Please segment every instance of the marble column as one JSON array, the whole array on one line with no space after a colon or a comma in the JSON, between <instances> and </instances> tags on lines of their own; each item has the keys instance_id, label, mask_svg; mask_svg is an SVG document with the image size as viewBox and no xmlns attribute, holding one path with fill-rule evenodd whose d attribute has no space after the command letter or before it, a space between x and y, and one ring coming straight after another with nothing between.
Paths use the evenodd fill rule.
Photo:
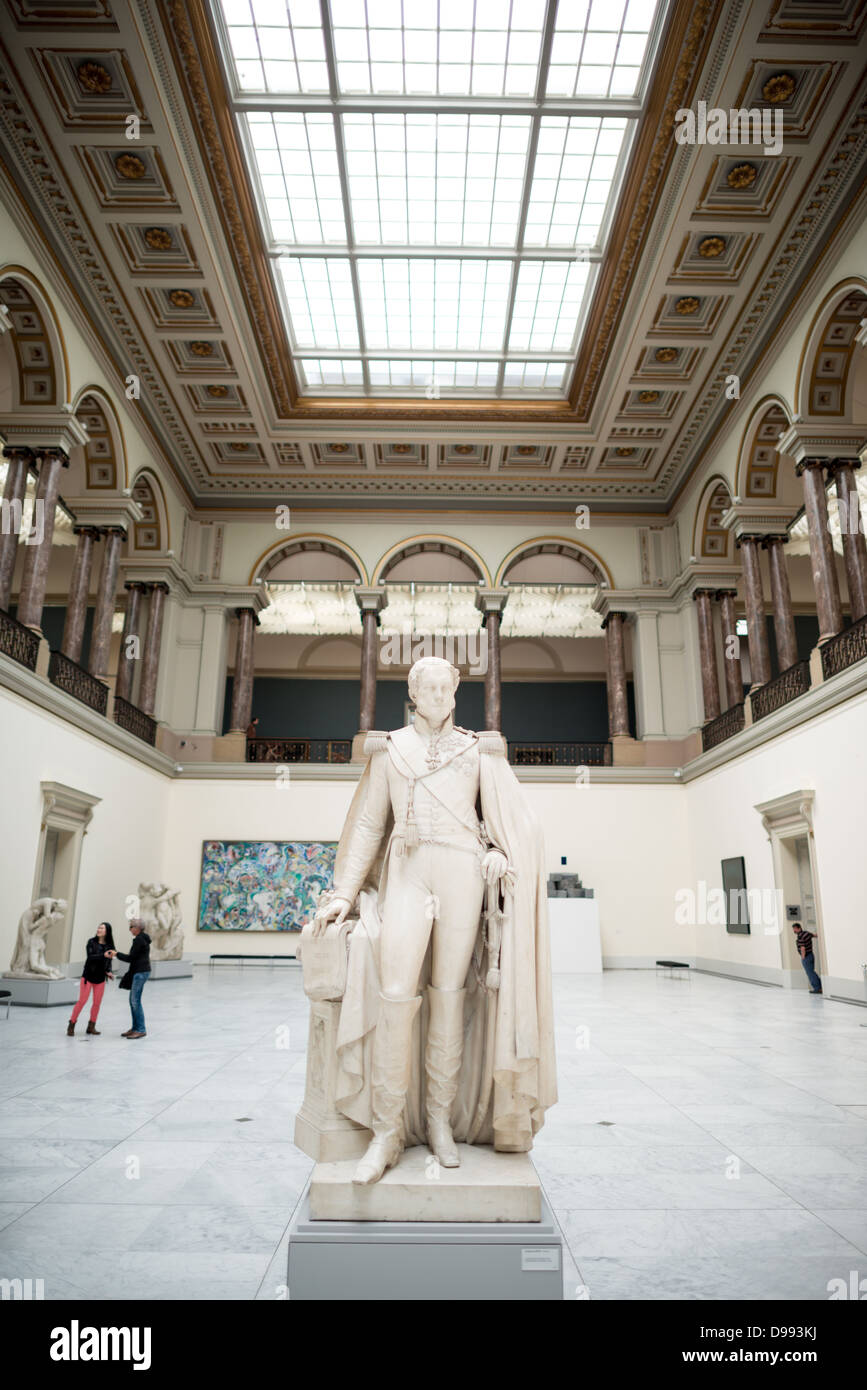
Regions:
<instances>
[{"instance_id":1,"label":"marble column","mask_svg":"<svg viewBox=\"0 0 867 1390\"><path fill-rule=\"evenodd\" d=\"M112 623L115 607L118 572L121 546L124 538L124 531L118 527L109 527L105 534L105 542L99 579L88 663L88 669L93 675L102 676L108 674L108 670Z\"/></svg>"},{"instance_id":2,"label":"marble column","mask_svg":"<svg viewBox=\"0 0 867 1390\"><path fill-rule=\"evenodd\" d=\"M702 690L705 723L718 717L721 711L720 704L719 685L714 638L713 613L712 605L713 591L706 589L698 589L693 595L697 613Z\"/></svg>"},{"instance_id":3,"label":"marble column","mask_svg":"<svg viewBox=\"0 0 867 1390\"><path fill-rule=\"evenodd\" d=\"M774 631L780 672L787 670L797 662L798 656L789 580L783 548L788 540L788 535L767 535L762 543L768 554L774 619Z\"/></svg>"},{"instance_id":4,"label":"marble column","mask_svg":"<svg viewBox=\"0 0 867 1390\"><path fill-rule=\"evenodd\" d=\"M58 500L61 474L63 468L68 466L68 458L61 449L45 450L39 458L39 473L34 514L34 529L30 532L37 537L32 545L25 545L24 561L17 614L19 622L41 632L41 621L51 556L56 505Z\"/></svg>"},{"instance_id":5,"label":"marble column","mask_svg":"<svg viewBox=\"0 0 867 1390\"><path fill-rule=\"evenodd\" d=\"M860 508L855 472L860 466L860 460L835 459L829 470L836 483L844 558L846 570L851 616L853 623L867 614L867 545L862 527Z\"/></svg>"},{"instance_id":6,"label":"marble column","mask_svg":"<svg viewBox=\"0 0 867 1390\"><path fill-rule=\"evenodd\" d=\"M833 547L829 526L824 474L824 462L820 459L806 459L796 467L803 479L805 506L808 525L810 553L814 588L820 629L819 642L824 642L841 631L843 624Z\"/></svg>"},{"instance_id":7,"label":"marble column","mask_svg":"<svg viewBox=\"0 0 867 1390\"><path fill-rule=\"evenodd\" d=\"M115 690L115 698L131 702L135 656L131 654L131 647L138 645L141 599L145 586L139 582L131 582L124 585L127 592L127 601L118 662L118 669ZM129 641L130 637L137 639L135 644Z\"/></svg>"},{"instance_id":8,"label":"marble column","mask_svg":"<svg viewBox=\"0 0 867 1390\"><path fill-rule=\"evenodd\" d=\"M375 727L376 695L378 656L377 629L380 621L379 614L388 601L385 588L359 586L354 593L361 614L362 632L360 671L360 693L359 732L367 732Z\"/></svg>"},{"instance_id":9,"label":"marble column","mask_svg":"<svg viewBox=\"0 0 867 1390\"><path fill-rule=\"evenodd\" d=\"M606 636L606 668L609 726L609 739L630 734L628 712L623 628L624 614L620 612L609 612L603 623Z\"/></svg>"},{"instance_id":10,"label":"marble column","mask_svg":"<svg viewBox=\"0 0 867 1390\"><path fill-rule=\"evenodd\" d=\"M80 663L89 595L93 546L100 534L98 528L90 526L76 527L75 532L78 538L61 643L61 652L75 663Z\"/></svg>"},{"instance_id":11,"label":"marble column","mask_svg":"<svg viewBox=\"0 0 867 1390\"><path fill-rule=\"evenodd\" d=\"M235 659L230 727L230 732L245 732L251 720L254 677L254 635L258 620L253 608L238 608L236 612L238 620L238 630Z\"/></svg>"},{"instance_id":12,"label":"marble column","mask_svg":"<svg viewBox=\"0 0 867 1390\"><path fill-rule=\"evenodd\" d=\"M736 540L741 553L744 583L744 589L751 671L751 691L765 684L771 679L771 672L759 554L760 538L756 536L744 535Z\"/></svg>"},{"instance_id":13,"label":"marble column","mask_svg":"<svg viewBox=\"0 0 867 1390\"><path fill-rule=\"evenodd\" d=\"M151 717L154 713L161 644L165 597L168 592L168 586L163 583L157 583L150 586L150 598L147 625L142 660L142 667L138 703L138 707Z\"/></svg>"},{"instance_id":14,"label":"marble column","mask_svg":"<svg viewBox=\"0 0 867 1390\"><path fill-rule=\"evenodd\" d=\"M508 588L504 587L478 588L475 597L475 605L481 612L484 632L485 678L484 709L485 729L500 732L502 724L501 628L502 616L509 594Z\"/></svg>"},{"instance_id":15,"label":"marble column","mask_svg":"<svg viewBox=\"0 0 867 1390\"><path fill-rule=\"evenodd\" d=\"M29 472L33 456L30 449L9 446L3 449L3 456L7 463L7 473L4 493L3 524L0 530L0 610L7 611L10 605L15 564L18 550L21 511L23 504Z\"/></svg>"},{"instance_id":16,"label":"marble column","mask_svg":"<svg viewBox=\"0 0 867 1390\"><path fill-rule=\"evenodd\" d=\"M744 701L742 668L740 656L740 641L736 629L735 602L736 590L719 590L716 596L720 604L721 627L723 643L724 661L724 674L727 702L726 708L730 708Z\"/></svg>"}]
</instances>

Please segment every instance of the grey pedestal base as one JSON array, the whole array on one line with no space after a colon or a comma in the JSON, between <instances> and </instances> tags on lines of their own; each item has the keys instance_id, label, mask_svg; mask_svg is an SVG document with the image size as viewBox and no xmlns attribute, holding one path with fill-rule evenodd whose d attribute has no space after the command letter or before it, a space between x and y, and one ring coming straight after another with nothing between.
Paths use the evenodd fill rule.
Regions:
<instances>
[{"instance_id":1,"label":"grey pedestal base","mask_svg":"<svg viewBox=\"0 0 867 1390\"><path fill-rule=\"evenodd\" d=\"M175 978L187 978L193 976L193 966L191 962L183 960L152 960L149 984L155 980Z\"/></svg>"},{"instance_id":2,"label":"grey pedestal base","mask_svg":"<svg viewBox=\"0 0 867 1390\"><path fill-rule=\"evenodd\" d=\"M541 1221L529 1223L357 1222L313 1221L309 1219L309 1190L305 1192L290 1228L288 1267L289 1299L303 1301L559 1301L563 1299L562 1238L543 1195Z\"/></svg>"},{"instance_id":3,"label":"grey pedestal base","mask_svg":"<svg viewBox=\"0 0 867 1390\"><path fill-rule=\"evenodd\" d=\"M0 980L0 988L11 991L13 1005L40 1007L69 1006L76 1002L79 992L79 979L32 979L3 976Z\"/></svg>"}]
</instances>

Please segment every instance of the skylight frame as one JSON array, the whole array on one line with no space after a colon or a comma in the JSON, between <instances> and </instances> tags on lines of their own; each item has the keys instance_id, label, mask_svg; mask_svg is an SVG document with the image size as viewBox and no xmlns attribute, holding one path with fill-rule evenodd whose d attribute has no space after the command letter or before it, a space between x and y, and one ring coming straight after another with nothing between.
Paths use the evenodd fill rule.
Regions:
<instances>
[{"instance_id":1,"label":"skylight frame","mask_svg":"<svg viewBox=\"0 0 867 1390\"><path fill-rule=\"evenodd\" d=\"M548 96L547 87L559 0L547 0L533 96L350 93L340 90L331 17L331 0L318 0L329 85L328 93L243 91L238 83L221 0L210 0L237 122L284 317L293 360L300 369L302 359L353 361L360 370L360 384L309 384L302 368L298 373L302 394L360 397L470 397L474 399L566 400L582 333L649 87L670 0L658 0L634 95L627 97ZM529 122L515 244L406 243L356 242L345 139L345 117L410 116L447 116L466 117L468 128L477 115L504 118L520 117ZM498 351L370 346L367 339L359 265L367 259L479 259L510 262L502 339ZM545 118L614 118L626 122L596 241L592 244L544 245L526 240L540 129ZM331 117L342 202L345 239L339 242L297 242L274 235L247 116L262 116ZM287 256L296 261L324 256L345 262L350 278L357 327L358 347L311 345L296 331L279 262ZM568 353L552 339L536 352L510 346L519 277L527 262L586 262L587 274ZM386 362L472 362L484 363L484 385L463 387L427 380L425 385L381 385L382 370L376 369L371 380L371 364ZM527 365L568 361L561 390L510 387L517 364ZM490 390L490 361L498 362L496 384ZM618 22L621 30L631 0L624 0L625 9ZM577 238L581 212L588 201L578 200ZM339 222L334 215L330 229L335 232Z\"/></svg>"}]
</instances>

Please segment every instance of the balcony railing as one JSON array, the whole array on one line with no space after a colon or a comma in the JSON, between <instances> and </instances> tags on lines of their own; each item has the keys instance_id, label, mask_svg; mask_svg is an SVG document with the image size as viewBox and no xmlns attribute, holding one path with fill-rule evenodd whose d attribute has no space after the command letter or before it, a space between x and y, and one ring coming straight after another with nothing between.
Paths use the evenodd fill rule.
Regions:
<instances>
[{"instance_id":1,"label":"balcony railing","mask_svg":"<svg viewBox=\"0 0 867 1390\"><path fill-rule=\"evenodd\" d=\"M347 763L351 760L352 740L347 739L271 738L262 737L247 739L246 761L258 763Z\"/></svg>"},{"instance_id":2,"label":"balcony railing","mask_svg":"<svg viewBox=\"0 0 867 1390\"><path fill-rule=\"evenodd\" d=\"M22 665L31 670L36 670L39 647L39 637L37 633L20 623L7 612L0 610L0 651Z\"/></svg>"},{"instance_id":3,"label":"balcony railing","mask_svg":"<svg viewBox=\"0 0 867 1390\"><path fill-rule=\"evenodd\" d=\"M106 713L109 690L106 685L58 650L51 650L48 673L49 679L54 685L101 715Z\"/></svg>"},{"instance_id":4,"label":"balcony railing","mask_svg":"<svg viewBox=\"0 0 867 1390\"><path fill-rule=\"evenodd\" d=\"M796 663L769 682L755 690L750 696L753 721L759 720L781 708L810 689L809 662L805 660Z\"/></svg>"},{"instance_id":5,"label":"balcony railing","mask_svg":"<svg viewBox=\"0 0 867 1390\"><path fill-rule=\"evenodd\" d=\"M522 742L509 743L509 761L515 766L555 766L559 767L608 766L612 765L612 746L610 742Z\"/></svg>"},{"instance_id":6,"label":"balcony railing","mask_svg":"<svg viewBox=\"0 0 867 1390\"><path fill-rule=\"evenodd\" d=\"M717 717L703 726L702 731L703 751L708 751L743 730L745 721L744 702L732 706Z\"/></svg>"},{"instance_id":7,"label":"balcony railing","mask_svg":"<svg viewBox=\"0 0 867 1390\"><path fill-rule=\"evenodd\" d=\"M855 622L825 643L821 648L821 655L823 678L827 679L859 661L867 657L867 616Z\"/></svg>"},{"instance_id":8,"label":"balcony railing","mask_svg":"<svg viewBox=\"0 0 867 1390\"><path fill-rule=\"evenodd\" d=\"M114 720L117 725L150 745L154 746L156 741L157 722L136 706L116 695L114 703Z\"/></svg>"}]
</instances>

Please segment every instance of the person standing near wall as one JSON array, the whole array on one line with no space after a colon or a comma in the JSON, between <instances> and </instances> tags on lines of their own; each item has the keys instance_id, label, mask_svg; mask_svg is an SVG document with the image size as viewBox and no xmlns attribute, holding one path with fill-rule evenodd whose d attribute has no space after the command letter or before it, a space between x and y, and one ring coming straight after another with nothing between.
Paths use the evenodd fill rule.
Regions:
<instances>
[{"instance_id":1,"label":"person standing near wall","mask_svg":"<svg viewBox=\"0 0 867 1390\"><path fill-rule=\"evenodd\" d=\"M91 1035L100 1035L95 1026L100 1009L106 982L112 978L111 956L115 948L111 923L103 922L97 926L96 935L88 940L86 948L86 958L80 983L79 996L68 1023L67 1036L74 1036L75 1024L84 1007L89 995L93 995L89 1020L86 1032Z\"/></svg>"},{"instance_id":2,"label":"person standing near wall","mask_svg":"<svg viewBox=\"0 0 867 1390\"><path fill-rule=\"evenodd\" d=\"M130 989L130 1004L132 1019L132 1027L121 1035L132 1040L146 1036L145 1020L141 1000L143 988L150 974L151 965L149 951L151 940L144 928L144 924L138 917L130 920L129 927L133 940L129 954L113 951L109 954L129 964L129 968L120 983L120 987Z\"/></svg>"},{"instance_id":3,"label":"person standing near wall","mask_svg":"<svg viewBox=\"0 0 867 1390\"><path fill-rule=\"evenodd\" d=\"M802 927L800 922L795 922L791 925L796 934L796 945L802 960L804 969L810 983L810 993L815 994L822 994L823 992L821 980L814 967L813 939L818 935Z\"/></svg>"}]
</instances>

